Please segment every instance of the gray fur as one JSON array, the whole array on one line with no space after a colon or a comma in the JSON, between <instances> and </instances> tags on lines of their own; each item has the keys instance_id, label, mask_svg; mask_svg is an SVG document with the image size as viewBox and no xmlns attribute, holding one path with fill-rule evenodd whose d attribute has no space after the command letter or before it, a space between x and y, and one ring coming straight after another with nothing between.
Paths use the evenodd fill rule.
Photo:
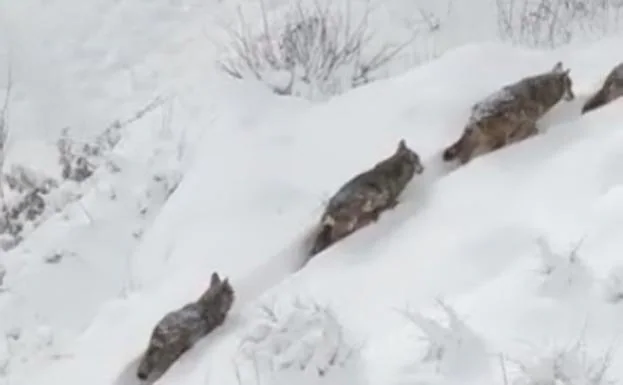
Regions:
<instances>
[{"instance_id":1,"label":"gray fur","mask_svg":"<svg viewBox=\"0 0 623 385\"><path fill-rule=\"evenodd\" d=\"M600 89L587 100L582 109L582 115L588 112L601 107L623 96L623 62L612 69L604 81Z\"/></svg>"},{"instance_id":2,"label":"gray fur","mask_svg":"<svg viewBox=\"0 0 623 385\"><path fill-rule=\"evenodd\" d=\"M570 101L575 98L572 88L572 83L569 73L569 69L564 70L560 61L550 71L538 75L527 77L504 87L473 106L469 120L459 140L444 150L443 157L445 162L457 159L463 165L475 157L498 149L510 144L518 142L537 134L537 121L562 100Z\"/></svg>"},{"instance_id":3,"label":"gray fur","mask_svg":"<svg viewBox=\"0 0 623 385\"><path fill-rule=\"evenodd\" d=\"M227 315L232 306L235 297L233 288L226 278L222 282L215 271L211 277L210 287L198 300L187 304L180 309L168 313L160 320L153 330L148 347L140 362L137 372L138 379L145 380L151 376L159 377L185 352L202 338L224 323Z\"/></svg>"},{"instance_id":4,"label":"gray fur","mask_svg":"<svg viewBox=\"0 0 623 385\"><path fill-rule=\"evenodd\" d=\"M396 206L398 197L409 183L415 174L421 174L424 170L418 155L406 146L405 140L401 140L394 154L378 163L371 169L357 175L340 188L336 194L331 198L320 221L320 229L311 251L311 256L315 255L341 239L374 221L376 221L381 213Z\"/></svg>"}]
</instances>

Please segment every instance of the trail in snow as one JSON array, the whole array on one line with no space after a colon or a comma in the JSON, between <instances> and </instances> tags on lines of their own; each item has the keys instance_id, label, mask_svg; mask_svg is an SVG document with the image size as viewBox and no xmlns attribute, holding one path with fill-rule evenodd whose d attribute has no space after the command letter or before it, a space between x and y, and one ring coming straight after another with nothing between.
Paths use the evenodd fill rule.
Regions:
<instances>
[{"instance_id":1,"label":"trail in snow","mask_svg":"<svg viewBox=\"0 0 623 385\"><path fill-rule=\"evenodd\" d=\"M299 271L301 251L310 233L293 236L290 227L316 224L318 216L294 214L272 229L273 240L253 243L249 248L211 248L204 234L218 230L233 233L229 243L240 243L240 233L252 232L270 223L263 210L254 217L241 215L214 218L214 211L206 210L200 213L213 219L197 226L197 236L174 240L187 244L175 257L178 264L163 264L161 279L131 299L119 302L119 310L104 308L75 351L76 357L60 364L31 383L42 384L136 384L135 367L138 354L146 347L145 333L168 308L192 294L211 268L223 269L224 276L230 274L239 297L226 324L188 352L157 381L158 385L205 384L208 371L229 371L227 359L237 335L249 321L244 310L257 298L272 294L286 296L303 291L320 301L339 305L346 325L368 336L380 337L399 324L382 309L399 306L403 300L422 308L438 294L463 299L490 288L493 282L513 274L517 266L533 257L531 240L544 232L581 221L584 207L600 187L578 185L601 183L609 189L621 160L613 145L605 172L592 147L577 143L594 139L600 130L621 119L611 108L574 120L581 101L563 105L542 121L543 134L485 156L455 171L440 161L438 141L445 141L449 123L458 119L473 95L453 98L440 95L431 101L428 91L456 95L455 74L464 73L464 60L437 74L414 71L415 76L401 87L388 87L392 82L373 84L368 89L386 89L384 99L401 100L404 106L384 106L377 95L366 95L366 88L334 102L324 115L316 109L312 112L319 117L308 126L292 128L285 135L275 129L266 144L277 137L292 148L292 173L303 174L298 180L283 172L284 155L278 147L249 157L273 157L279 170L267 178L248 179L246 174L235 182L247 182L251 189L235 199L256 193L260 196L245 204L241 211L272 202L263 202L269 195L284 200L274 189L255 188L254 183L275 183L281 188L304 191L283 208L289 213L295 205L307 212L324 187L338 182L368 159L398 135L412 139L423 151L427 171L409 185L396 209L388 212L374 225L352 235ZM373 103L376 121L367 122L368 115L353 120L342 108L350 103L359 110L367 110L366 103ZM177 199L198 201L214 191L207 188ZM474 55L475 69L491 61L490 52ZM174 223L155 235L155 239L188 219L191 208ZM275 240L285 235L292 240L276 254L263 251L280 249ZM210 151L226 145L239 150L241 144L218 140ZM410 94L396 95L404 89L418 89L422 101ZM259 174L272 167L269 161L252 171ZM435 79L430 83L415 81L422 74ZM243 166L223 168L223 174L240 171ZM146 263L153 263L155 253L145 253ZM155 240L151 246L155 252L164 244ZM461 87L474 90L479 80ZM212 168L197 179L214 176ZM236 263L253 267L236 271ZM253 247L264 247L259 258ZM362 145L351 146L354 135ZM511 62L525 62L518 54ZM301 163L311 163L310 169L300 168ZM296 147L295 135L300 135L300 147ZM217 218L235 223L221 225ZM597 125L607 114L612 119ZM318 160L319 148L327 155ZM433 65L443 68L443 59ZM228 258L229 265L216 260ZM258 231L256 238L268 235ZM408 104L422 106L413 110ZM224 377L217 382L229 384ZM483 308L481 318L488 316Z\"/></svg>"},{"instance_id":2,"label":"trail in snow","mask_svg":"<svg viewBox=\"0 0 623 385\"><path fill-rule=\"evenodd\" d=\"M237 299L230 315L223 326L204 339L181 357L162 377L150 380L144 384L156 384L186 373L200 361L196 358L202 356L220 339L244 325L243 307L303 267L308 261L307 251L309 250L317 229L315 220L300 236L247 277L236 284ZM424 160L425 171L422 175L416 176L403 192L399 205L383 214L377 223L369 226L375 228L367 230L366 242L375 242L382 239L397 229L426 205L427 197L435 183L462 167L453 162L443 162L441 155L443 149ZM547 130L552 126L564 123L580 116L579 109L586 97L580 98L569 103L561 103L541 120L542 131L540 135L546 135ZM141 356L139 356L124 368L116 382L117 385L134 385L140 382L136 377L136 369ZM517 232L518 229L501 229L505 234L509 231ZM483 244L490 246L490 242L483 240ZM528 235L536 235L536 232L529 232Z\"/></svg>"},{"instance_id":3,"label":"trail in snow","mask_svg":"<svg viewBox=\"0 0 623 385\"><path fill-rule=\"evenodd\" d=\"M225 323L200 341L191 349L183 354L167 371L160 376L142 381L137 378L137 369L143 354L141 354L131 361L124 367L114 383L114 385L153 385L165 381L167 377L173 376L179 378L184 376L184 374L195 369L199 361L198 358L202 356L209 347L216 343L222 338L244 324L244 317L242 317L239 310L232 309L232 310Z\"/></svg>"},{"instance_id":4,"label":"trail in snow","mask_svg":"<svg viewBox=\"0 0 623 385\"><path fill-rule=\"evenodd\" d=\"M405 189L399 198L399 204L394 208L383 213L377 222L367 226L377 228L367 235L373 235L371 242L377 241L392 232L426 205L427 198L433 186L441 180L456 171L465 167L460 165L456 162L445 162L442 158L443 148L428 157L423 162L425 169L423 174L415 176ZM546 135L548 130L553 126L560 125L580 117L581 106L591 95L576 95L575 99L570 102L562 101L537 122L540 129L539 135ZM482 158L507 149L514 145L510 145L479 157ZM343 243L350 235L342 240Z\"/></svg>"},{"instance_id":5,"label":"trail in snow","mask_svg":"<svg viewBox=\"0 0 623 385\"><path fill-rule=\"evenodd\" d=\"M313 240L315 226L310 226L301 233L296 239L257 268L248 276L232 281L236 295L236 300L224 324L206 337L181 356L164 374L157 378L151 378L142 383L136 376L136 372L142 353L123 368L116 381L115 385L154 384L159 383L161 379L165 381L170 376L176 376L176 373L185 373L198 363L197 357L202 355L223 336L231 333L244 324L244 314L243 309L246 305L262 295L265 291L274 286L293 273L299 270L307 258L307 252Z\"/></svg>"}]
</instances>

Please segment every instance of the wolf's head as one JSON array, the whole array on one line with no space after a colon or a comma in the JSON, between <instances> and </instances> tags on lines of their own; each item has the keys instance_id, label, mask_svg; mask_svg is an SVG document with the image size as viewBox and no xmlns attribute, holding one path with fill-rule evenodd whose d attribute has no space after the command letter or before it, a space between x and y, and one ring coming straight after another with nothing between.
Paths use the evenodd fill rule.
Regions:
<instances>
[{"instance_id":1,"label":"wolf's head","mask_svg":"<svg viewBox=\"0 0 623 385\"><path fill-rule=\"evenodd\" d=\"M557 85L557 89L560 91L562 99L566 101L572 101L575 97L573 90L573 84L572 80L570 76L570 69L568 68L565 70L561 61L558 61L552 69L551 72L554 76L555 81Z\"/></svg>"},{"instance_id":2,"label":"wolf's head","mask_svg":"<svg viewBox=\"0 0 623 385\"><path fill-rule=\"evenodd\" d=\"M218 314L223 317L228 313L232 306L235 298L235 293L233 288L227 278L221 280L217 273L213 272L211 276L210 288L205 292L199 300L203 304L202 308L212 314Z\"/></svg>"},{"instance_id":3,"label":"wolf's head","mask_svg":"<svg viewBox=\"0 0 623 385\"><path fill-rule=\"evenodd\" d=\"M411 166L415 171L416 174L421 174L424 170L424 166L423 166L419 157L417 153L409 148L406 144L406 141L403 139L401 139L398 144L397 150L396 151L395 156Z\"/></svg>"},{"instance_id":4,"label":"wolf's head","mask_svg":"<svg viewBox=\"0 0 623 385\"><path fill-rule=\"evenodd\" d=\"M156 327L153 332L148 347L139 364L137 371L137 377L141 380L147 380L150 375L154 374L155 369L161 365L162 358L166 342L165 337L160 328Z\"/></svg>"}]
</instances>

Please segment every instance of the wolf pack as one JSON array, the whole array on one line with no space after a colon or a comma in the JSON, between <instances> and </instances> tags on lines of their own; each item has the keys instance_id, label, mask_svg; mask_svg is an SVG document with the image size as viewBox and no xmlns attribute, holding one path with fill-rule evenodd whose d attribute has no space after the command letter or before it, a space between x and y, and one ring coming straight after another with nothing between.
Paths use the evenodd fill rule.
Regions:
<instances>
[{"instance_id":1,"label":"wolf pack","mask_svg":"<svg viewBox=\"0 0 623 385\"><path fill-rule=\"evenodd\" d=\"M503 87L473 105L469 118L459 138L442 151L443 162L453 162L460 166L475 158L529 138L539 134L538 121L560 102L574 100L573 84L569 69L564 68L562 62L558 62L549 71L526 77ZM424 172L424 167L418 154L401 138L394 153L347 181L329 200L322 214L307 255L308 260L356 231L377 221L385 211L395 208L403 191L415 176ZM146 350L139 361L137 376L140 380L157 379L184 353L199 341L224 323L235 299L234 290L228 279L222 279L214 271L209 287L197 300L167 314L154 327ZM582 106L581 114L585 114L609 103L623 95L623 62L610 71L600 87Z\"/></svg>"}]
</instances>

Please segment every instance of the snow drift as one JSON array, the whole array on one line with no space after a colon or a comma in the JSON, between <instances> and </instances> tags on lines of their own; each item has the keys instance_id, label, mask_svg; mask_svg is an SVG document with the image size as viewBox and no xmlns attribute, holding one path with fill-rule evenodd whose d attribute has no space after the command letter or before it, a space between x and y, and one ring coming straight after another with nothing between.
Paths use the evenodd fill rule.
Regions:
<instances>
[{"instance_id":1,"label":"snow drift","mask_svg":"<svg viewBox=\"0 0 623 385\"><path fill-rule=\"evenodd\" d=\"M580 118L581 103L598 85L606 72L622 59L619 38L584 47L535 52L496 44L472 44L448 52L436 60L400 76L366 85L321 105L306 104L272 95L256 86L223 81L212 84L223 87L219 103L204 107L226 118L219 119L209 134L202 138L196 160L131 259L136 291L127 297L107 303L80 339L62 356L18 383L28 385L137 384L134 364L146 345L152 326L165 313L196 297L208 285L212 270L229 277L239 297L223 328L194 347L156 383L160 385L234 384L246 376L237 375L238 345L256 328L257 316L250 310L272 298L286 304L300 295L331 307L336 317L324 317L321 322L339 322L356 340L366 340L359 355L364 367L347 373L365 373L370 383L408 382L501 384L504 375L523 382L537 376L584 378L580 358L559 350L580 339L587 342L588 354L600 354L618 334L623 314L618 305L617 273L623 244L618 229L623 220L623 115L620 100ZM465 167L450 172L440 165L440 150L460 134L473 103L505 83L548 69L559 60L571 68L576 101L560 105L540 123L543 135L477 159ZM322 203L347 179L392 151L403 137L425 162L425 175L415 178L394 211L383 215L378 223L351 236L315 258L296 274L306 233L316 223ZM290 369L289 381L320 381L317 374ZM572 374L550 357L578 358ZM614 356L608 376L622 376L623 362ZM500 357L511 357L522 364L501 372ZM545 358L529 363L537 355L525 352L526 344L534 346ZM435 299L444 298L445 318L438 315ZM547 344L554 346L548 357Z\"/></svg>"}]
</instances>

